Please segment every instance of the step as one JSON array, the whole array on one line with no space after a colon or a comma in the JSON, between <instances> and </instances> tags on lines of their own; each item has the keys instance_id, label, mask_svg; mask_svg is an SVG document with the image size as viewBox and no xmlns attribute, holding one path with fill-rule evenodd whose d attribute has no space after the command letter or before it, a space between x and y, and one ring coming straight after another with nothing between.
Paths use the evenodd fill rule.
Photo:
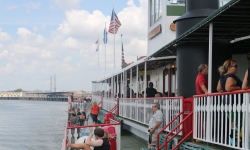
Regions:
<instances>
[{"instance_id":1,"label":"step","mask_svg":"<svg viewBox=\"0 0 250 150\"><path fill-rule=\"evenodd\" d=\"M223 146L213 144L205 142L185 142L181 144L180 149L181 150L226 150L224 149L230 150L234 150L234 149Z\"/></svg>"}]
</instances>

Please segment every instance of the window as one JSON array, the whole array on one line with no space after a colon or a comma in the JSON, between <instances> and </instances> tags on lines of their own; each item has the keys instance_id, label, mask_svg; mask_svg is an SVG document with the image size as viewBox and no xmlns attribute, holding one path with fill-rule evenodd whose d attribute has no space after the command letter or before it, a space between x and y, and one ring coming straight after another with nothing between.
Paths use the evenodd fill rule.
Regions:
<instances>
[{"instance_id":1,"label":"window","mask_svg":"<svg viewBox=\"0 0 250 150\"><path fill-rule=\"evenodd\" d=\"M152 25L159 20L162 16L162 0L150 0L150 25Z\"/></svg>"},{"instance_id":2,"label":"window","mask_svg":"<svg viewBox=\"0 0 250 150\"><path fill-rule=\"evenodd\" d=\"M168 4L185 4L185 0L168 0Z\"/></svg>"}]
</instances>

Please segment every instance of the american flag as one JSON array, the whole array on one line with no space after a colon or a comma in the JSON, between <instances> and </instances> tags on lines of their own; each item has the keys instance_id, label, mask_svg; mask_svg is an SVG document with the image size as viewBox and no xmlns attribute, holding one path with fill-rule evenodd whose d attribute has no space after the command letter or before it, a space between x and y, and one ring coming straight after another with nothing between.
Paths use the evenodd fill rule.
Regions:
<instances>
[{"instance_id":1,"label":"american flag","mask_svg":"<svg viewBox=\"0 0 250 150\"><path fill-rule=\"evenodd\" d=\"M116 34L118 30L121 25L121 24L115 12L114 13L114 8L112 11L111 20L108 32L112 34Z\"/></svg>"},{"instance_id":2,"label":"american flag","mask_svg":"<svg viewBox=\"0 0 250 150\"><path fill-rule=\"evenodd\" d=\"M123 44L122 42L122 59L121 57L122 61L122 64L125 63L124 53Z\"/></svg>"}]
</instances>

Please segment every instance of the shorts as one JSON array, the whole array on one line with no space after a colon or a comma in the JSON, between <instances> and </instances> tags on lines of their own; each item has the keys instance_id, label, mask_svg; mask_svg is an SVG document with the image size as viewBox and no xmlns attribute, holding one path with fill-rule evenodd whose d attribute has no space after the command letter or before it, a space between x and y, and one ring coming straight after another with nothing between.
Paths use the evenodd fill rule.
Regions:
<instances>
[{"instance_id":1,"label":"shorts","mask_svg":"<svg viewBox=\"0 0 250 150\"><path fill-rule=\"evenodd\" d=\"M97 116L99 115L95 114L92 114L93 122L96 122L97 124Z\"/></svg>"},{"instance_id":2,"label":"shorts","mask_svg":"<svg viewBox=\"0 0 250 150\"><path fill-rule=\"evenodd\" d=\"M156 146L156 138L157 134L155 131L153 134L149 134L149 138L148 143L149 144L152 146Z\"/></svg>"}]
</instances>

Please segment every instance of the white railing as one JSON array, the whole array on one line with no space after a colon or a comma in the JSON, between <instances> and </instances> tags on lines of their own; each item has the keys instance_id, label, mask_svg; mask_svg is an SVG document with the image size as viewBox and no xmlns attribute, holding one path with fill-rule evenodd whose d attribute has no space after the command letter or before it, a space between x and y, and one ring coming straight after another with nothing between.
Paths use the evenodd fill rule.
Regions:
<instances>
[{"instance_id":1,"label":"white railing","mask_svg":"<svg viewBox=\"0 0 250 150\"><path fill-rule=\"evenodd\" d=\"M102 104L103 107L102 108L108 111L109 111L113 108L115 108L113 107L117 104L117 100L114 98L103 98L103 106Z\"/></svg>"},{"instance_id":2,"label":"white railing","mask_svg":"<svg viewBox=\"0 0 250 150\"><path fill-rule=\"evenodd\" d=\"M215 93L207 95L200 95L194 96L194 120L193 135L194 139L195 139L220 145L225 146L236 149L249 149L249 129L250 125L249 120L250 105L249 100L249 91L242 90L240 91L220 93Z\"/></svg>"},{"instance_id":3,"label":"white railing","mask_svg":"<svg viewBox=\"0 0 250 150\"><path fill-rule=\"evenodd\" d=\"M172 119L176 117L179 113L183 111L183 98L181 97L160 97L156 98L145 98L147 99L141 98L127 98L119 99L119 116L129 119L130 119L143 124L148 125L150 119L153 114L152 109L152 105L154 102L158 102L164 115L164 125L168 124ZM166 131L170 131L178 124L179 124L182 119L182 117L178 118L176 121L167 128Z\"/></svg>"}]
</instances>

